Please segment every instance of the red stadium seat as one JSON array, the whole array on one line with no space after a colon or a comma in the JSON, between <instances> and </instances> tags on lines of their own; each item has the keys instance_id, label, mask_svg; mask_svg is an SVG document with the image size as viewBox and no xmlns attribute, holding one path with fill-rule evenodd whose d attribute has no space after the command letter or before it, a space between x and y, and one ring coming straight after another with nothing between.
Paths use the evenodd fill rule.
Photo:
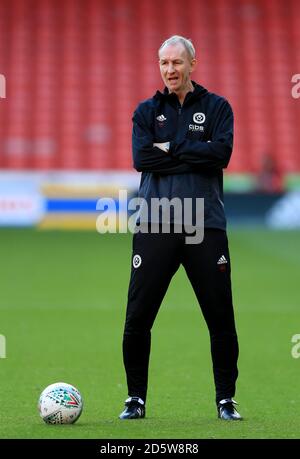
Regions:
<instances>
[{"instance_id":1,"label":"red stadium seat","mask_svg":"<svg viewBox=\"0 0 300 459\"><path fill-rule=\"evenodd\" d=\"M291 78L294 73L300 73L300 54L298 48L300 37L300 2L296 0L253 0L249 2L238 2L234 0L188 1L182 2L149 0L97 0L73 1L33 0L29 2L14 0L0 0L0 73L5 74L7 82L7 98L0 101L0 169L84 169L91 170L132 169L131 150L131 119L133 111L138 102L152 95L162 85L157 64L157 49L170 34L181 34L192 38L197 50L198 66L194 78L209 89L226 97L232 104L236 116L234 152L228 172L259 172L265 152L270 151L284 172L300 172L299 142L300 102L291 97Z\"/></svg>"}]
</instances>

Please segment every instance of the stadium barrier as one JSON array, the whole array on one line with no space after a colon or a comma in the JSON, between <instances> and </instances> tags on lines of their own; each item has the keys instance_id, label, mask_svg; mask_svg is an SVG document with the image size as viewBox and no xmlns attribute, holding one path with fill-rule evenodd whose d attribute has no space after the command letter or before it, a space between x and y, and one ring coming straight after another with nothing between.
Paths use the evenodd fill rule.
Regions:
<instances>
[{"instance_id":1,"label":"stadium barrier","mask_svg":"<svg viewBox=\"0 0 300 459\"><path fill-rule=\"evenodd\" d=\"M101 172L97 173L89 172L7 172L0 172L0 226L31 226L43 229L77 229L96 230L96 224L99 213L97 202L102 198L114 199L116 211L119 212L119 202L120 190L125 190L129 198L136 196L141 175L134 172ZM251 180L246 177L225 178L225 209L229 224L260 225L266 225L272 228L300 228L300 192L297 186L290 191L273 193L264 193L256 191Z\"/></svg>"}]
</instances>

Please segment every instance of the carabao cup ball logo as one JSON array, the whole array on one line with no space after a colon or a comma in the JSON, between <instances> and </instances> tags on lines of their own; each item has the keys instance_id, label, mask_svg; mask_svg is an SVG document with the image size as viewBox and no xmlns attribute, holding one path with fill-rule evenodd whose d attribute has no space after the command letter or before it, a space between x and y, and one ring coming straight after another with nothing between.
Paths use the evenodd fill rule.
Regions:
<instances>
[{"instance_id":1,"label":"carabao cup ball logo","mask_svg":"<svg viewBox=\"0 0 300 459\"><path fill-rule=\"evenodd\" d=\"M198 124L203 124L206 118L204 113L198 112L193 115L193 121Z\"/></svg>"},{"instance_id":2,"label":"carabao cup ball logo","mask_svg":"<svg viewBox=\"0 0 300 459\"><path fill-rule=\"evenodd\" d=\"M133 267L135 268L137 268L141 265L142 261L141 256L139 255L134 255L133 260Z\"/></svg>"}]
</instances>

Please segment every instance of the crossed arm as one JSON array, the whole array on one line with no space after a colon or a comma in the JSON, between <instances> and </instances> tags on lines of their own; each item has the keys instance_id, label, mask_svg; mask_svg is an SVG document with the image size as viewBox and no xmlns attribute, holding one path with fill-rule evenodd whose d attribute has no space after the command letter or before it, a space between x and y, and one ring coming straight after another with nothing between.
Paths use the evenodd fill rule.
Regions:
<instances>
[{"instance_id":1,"label":"crossed arm","mask_svg":"<svg viewBox=\"0 0 300 459\"><path fill-rule=\"evenodd\" d=\"M147 125L142 113L137 110L134 115L133 120L133 138L132 136L134 166L137 171L154 172L161 174L175 174L189 172L194 172L204 170L221 169L227 167L232 152L233 134L233 116L232 111L228 103L225 101L222 110L218 117L218 121L212 131L212 139L208 142L183 138L179 140L161 143L155 142L151 130Z\"/></svg>"}]
</instances>

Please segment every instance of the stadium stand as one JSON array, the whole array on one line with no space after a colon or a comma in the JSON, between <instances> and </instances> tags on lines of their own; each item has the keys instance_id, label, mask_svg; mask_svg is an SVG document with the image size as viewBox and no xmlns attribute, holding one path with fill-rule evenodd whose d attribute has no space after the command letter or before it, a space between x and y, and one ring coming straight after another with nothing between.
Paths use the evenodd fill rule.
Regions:
<instances>
[{"instance_id":1,"label":"stadium stand","mask_svg":"<svg viewBox=\"0 0 300 459\"><path fill-rule=\"evenodd\" d=\"M194 78L211 90L223 95L231 102L235 113L235 149L229 169L233 173L259 173L264 153L270 153L283 173L300 172L300 157L298 149L300 142L300 120L299 101L291 97L291 76L300 72L300 2L296 0L254 0L243 2L236 0L187 0L183 2L152 0L0 0L0 73L5 75L7 82L7 100L0 102L0 168L16 170L127 170L132 168L131 155L131 114L138 101L150 96L161 84L156 58L157 48L164 39L175 33L191 37L197 47L199 64Z\"/></svg>"}]
</instances>

